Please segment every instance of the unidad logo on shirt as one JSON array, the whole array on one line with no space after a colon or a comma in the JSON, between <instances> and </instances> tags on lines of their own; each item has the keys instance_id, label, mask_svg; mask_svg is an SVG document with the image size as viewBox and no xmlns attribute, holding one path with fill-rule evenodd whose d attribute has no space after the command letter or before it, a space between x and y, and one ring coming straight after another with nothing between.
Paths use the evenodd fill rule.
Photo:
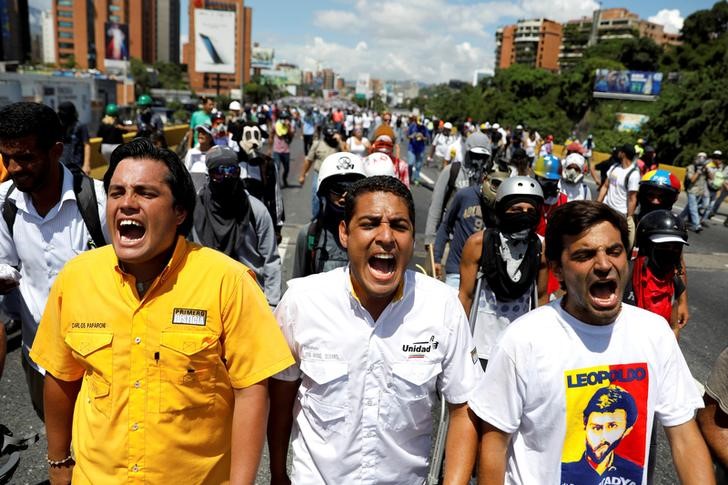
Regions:
<instances>
[{"instance_id":1,"label":"unidad logo on shirt","mask_svg":"<svg viewBox=\"0 0 728 485\"><path fill-rule=\"evenodd\" d=\"M174 308L173 314L172 323L177 324L187 325L206 326L206 321L207 311L205 310L181 308Z\"/></svg>"},{"instance_id":2,"label":"unidad logo on shirt","mask_svg":"<svg viewBox=\"0 0 728 485\"><path fill-rule=\"evenodd\" d=\"M426 353L428 353L432 350L437 349L439 342L434 340L434 335L432 335L428 341L413 342L412 344L404 344L402 347L402 351L409 354L408 359L424 358Z\"/></svg>"}]
</instances>

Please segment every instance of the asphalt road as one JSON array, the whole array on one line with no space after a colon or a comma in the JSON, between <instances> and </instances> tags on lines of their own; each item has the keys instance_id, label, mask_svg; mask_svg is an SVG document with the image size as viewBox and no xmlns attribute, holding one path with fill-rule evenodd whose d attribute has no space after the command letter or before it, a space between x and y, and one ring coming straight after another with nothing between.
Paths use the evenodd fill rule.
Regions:
<instances>
[{"instance_id":1,"label":"asphalt road","mask_svg":"<svg viewBox=\"0 0 728 485\"><path fill-rule=\"evenodd\" d=\"M686 255L689 278L689 297L691 318L680 339L680 345L696 381L704 382L716 357L728 343L728 324L725 313L725 299L728 294L728 229L721 224L728 212L725 207L709 228L699 234L691 233ZM5 424L19 436L35 431L42 434L41 439L22 454L20 465L11 483L34 485L42 483L47 478L45 468L46 445L42 424L35 415L30 404L20 362L19 338L11 339L4 375L0 383L0 423ZM284 190L284 195L287 217L280 249L284 262L284 281L290 277L293 252L298 229L310 219L310 178L303 187L293 186ZM416 248L412 269L418 263L423 264L425 259L423 240L425 220L432 192L423 187L416 185L413 189L416 208ZM658 454L656 484L673 484L678 482L664 435L660 429L658 444ZM302 151L300 139L293 144L291 175L288 180L295 184L302 164ZM257 483L268 484L267 458L263 457ZM436 178L436 170L426 168L423 173L431 179ZM678 202L680 206L685 203L684 193Z\"/></svg>"}]
</instances>

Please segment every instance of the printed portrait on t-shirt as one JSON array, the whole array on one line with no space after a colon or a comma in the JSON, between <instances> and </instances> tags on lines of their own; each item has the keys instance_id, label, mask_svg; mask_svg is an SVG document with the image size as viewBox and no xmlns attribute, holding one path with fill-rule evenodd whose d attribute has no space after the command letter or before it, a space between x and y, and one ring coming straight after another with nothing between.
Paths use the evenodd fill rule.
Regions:
<instances>
[{"instance_id":1,"label":"printed portrait on t-shirt","mask_svg":"<svg viewBox=\"0 0 728 485\"><path fill-rule=\"evenodd\" d=\"M647 435L648 372L646 363L637 363L572 370L565 373L566 398L566 431L561 461L561 485L608 485L612 484L629 485L642 483Z\"/></svg>"}]
</instances>

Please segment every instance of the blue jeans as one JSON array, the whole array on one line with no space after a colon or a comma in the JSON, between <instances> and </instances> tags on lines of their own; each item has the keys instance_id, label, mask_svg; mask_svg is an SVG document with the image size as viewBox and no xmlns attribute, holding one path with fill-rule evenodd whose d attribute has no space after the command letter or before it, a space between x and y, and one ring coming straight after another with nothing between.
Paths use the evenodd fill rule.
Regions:
<instances>
[{"instance_id":1,"label":"blue jeans","mask_svg":"<svg viewBox=\"0 0 728 485\"><path fill-rule=\"evenodd\" d=\"M424 160L424 151L417 154L409 150L408 155L408 163L410 170L410 181L418 181L420 173Z\"/></svg>"},{"instance_id":2,"label":"blue jeans","mask_svg":"<svg viewBox=\"0 0 728 485\"><path fill-rule=\"evenodd\" d=\"M457 290L459 289L460 279L460 274L458 273L446 273L445 278L445 283L449 286L454 288Z\"/></svg>"},{"instance_id":3,"label":"blue jeans","mask_svg":"<svg viewBox=\"0 0 728 485\"><path fill-rule=\"evenodd\" d=\"M692 229L699 229L701 226L701 220L698 208L699 200L704 198L704 206L707 206L707 197L703 195L699 195L688 193L688 203L680 214L680 217L684 219L688 217Z\"/></svg>"}]
</instances>

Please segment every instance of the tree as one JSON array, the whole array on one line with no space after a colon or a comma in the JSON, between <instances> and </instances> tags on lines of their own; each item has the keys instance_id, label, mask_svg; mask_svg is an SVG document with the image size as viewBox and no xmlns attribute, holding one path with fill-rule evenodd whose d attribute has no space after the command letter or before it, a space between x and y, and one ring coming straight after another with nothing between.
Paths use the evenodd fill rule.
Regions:
<instances>
[{"instance_id":1,"label":"tree","mask_svg":"<svg viewBox=\"0 0 728 485\"><path fill-rule=\"evenodd\" d=\"M183 65L176 63L159 61L153 65L158 74L157 77L159 87L166 89L182 90L189 89L189 84L185 81L186 75Z\"/></svg>"},{"instance_id":2,"label":"tree","mask_svg":"<svg viewBox=\"0 0 728 485\"><path fill-rule=\"evenodd\" d=\"M147 66L140 60L136 58L130 58L130 71L135 84L135 95L138 96L142 94L147 94L152 87L152 80L150 74L147 69Z\"/></svg>"}]
</instances>

